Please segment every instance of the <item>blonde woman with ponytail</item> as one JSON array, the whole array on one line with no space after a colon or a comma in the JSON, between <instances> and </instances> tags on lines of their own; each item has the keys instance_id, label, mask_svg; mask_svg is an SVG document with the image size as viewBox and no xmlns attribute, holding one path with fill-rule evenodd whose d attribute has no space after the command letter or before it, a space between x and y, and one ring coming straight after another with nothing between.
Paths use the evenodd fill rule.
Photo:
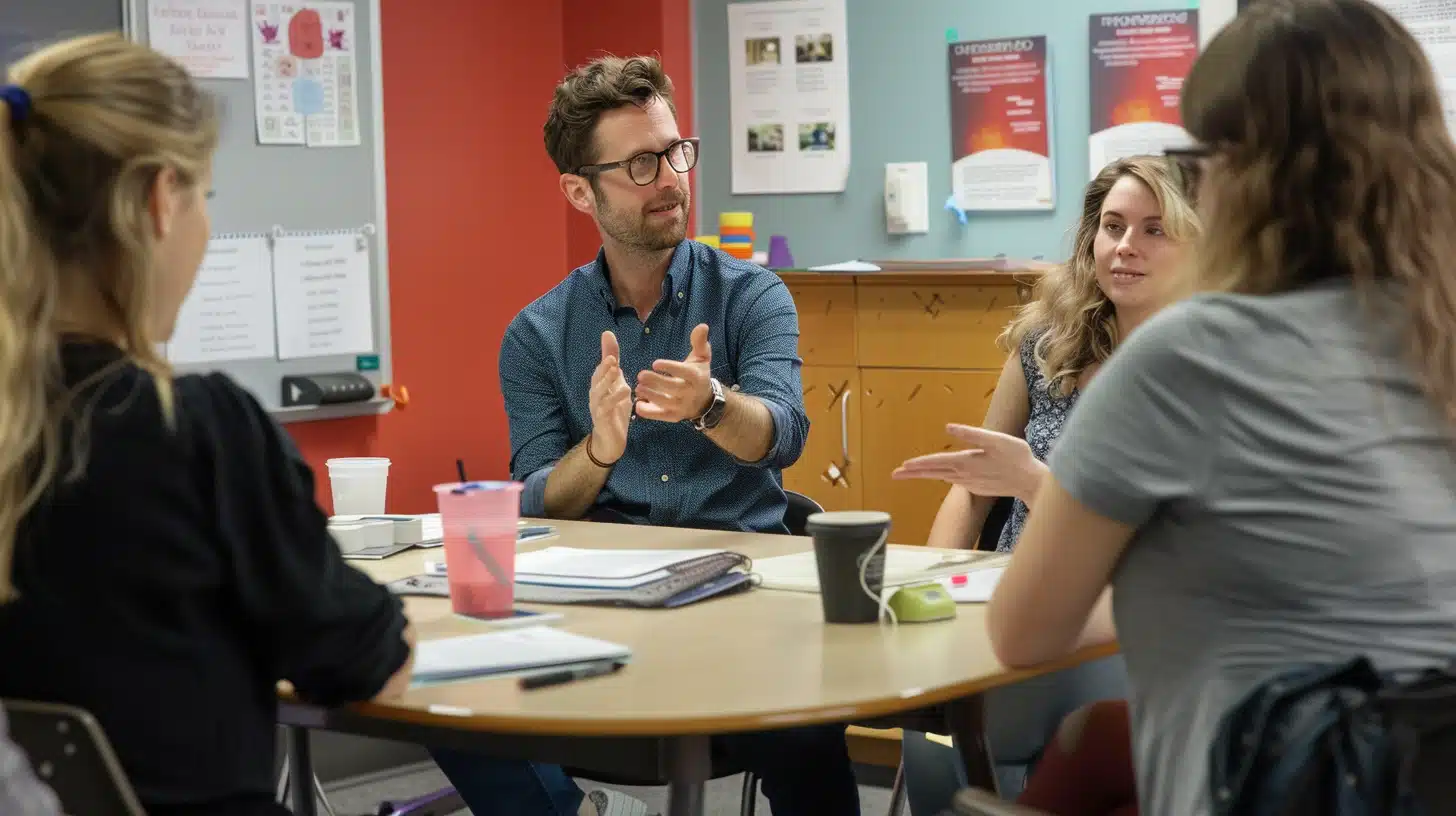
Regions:
<instances>
[{"instance_id":1,"label":"blonde woman with ponytail","mask_svg":"<svg viewBox=\"0 0 1456 816\"><path fill-rule=\"evenodd\" d=\"M1182 86L1182 119L1197 145L1180 153L1199 159L1199 207L1205 230L1192 255L1201 293L1168 307L1127 339L1087 389L1061 435L1016 550L987 611L992 644L1002 662L1017 668L1057 659L1085 644L1117 638L1130 673L1131 742L1141 813L1198 816L1228 810L1210 789L1210 754L1222 717L1246 695L1299 667L1336 666L1363 656L1381 673L1447 668L1456 657L1456 240L1451 205L1456 195L1456 155L1443 108L1444 94L1419 42L1386 11L1365 0L1259 0L1217 33ZM1274 718L1267 731L1306 727Z\"/></svg>"},{"instance_id":2,"label":"blonde woman with ponytail","mask_svg":"<svg viewBox=\"0 0 1456 816\"><path fill-rule=\"evenodd\" d=\"M412 637L396 599L342 562L314 499L312 475L288 440L252 397L222 375L174 377L155 349L170 336L209 241L207 206L218 126L212 103L178 64L116 35L96 35L45 47L11 68L0 92L0 656L0 696L79 704L99 719L150 816L275 814L272 787L276 682L288 678L302 695L330 705L398 693L408 681Z\"/></svg>"}]
</instances>

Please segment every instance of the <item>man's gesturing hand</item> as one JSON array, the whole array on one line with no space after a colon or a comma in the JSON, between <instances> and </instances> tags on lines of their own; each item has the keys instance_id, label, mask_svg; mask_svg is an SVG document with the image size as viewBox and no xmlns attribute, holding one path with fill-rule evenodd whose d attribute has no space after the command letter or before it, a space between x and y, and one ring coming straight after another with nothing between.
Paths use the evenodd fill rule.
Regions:
<instances>
[{"instance_id":1,"label":"man's gesturing hand","mask_svg":"<svg viewBox=\"0 0 1456 816\"><path fill-rule=\"evenodd\" d=\"M691 351L683 361L656 360L651 370L640 372L637 381L637 399L636 412L641 418L669 422L697 419L707 411L712 402L711 377L711 348L709 342L709 326L699 323L691 333Z\"/></svg>"},{"instance_id":2,"label":"man's gesturing hand","mask_svg":"<svg viewBox=\"0 0 1456 816\"><path fill-rule=\"evenodd\" d=\"M593 426L589 443L591 457L604 464L612 464L624 454L632 408L632 392L625 380L619 362L619 344L612 331L605 331L601 338L601 360L592 377L589 395L589 408Z\"/></svg>"}]
</instances>

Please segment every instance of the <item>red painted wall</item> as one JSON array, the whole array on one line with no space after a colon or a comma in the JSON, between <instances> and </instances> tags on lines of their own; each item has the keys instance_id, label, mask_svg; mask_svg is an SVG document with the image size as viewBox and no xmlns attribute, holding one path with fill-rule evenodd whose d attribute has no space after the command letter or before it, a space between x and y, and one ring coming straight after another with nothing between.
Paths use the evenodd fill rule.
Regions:
<instances>
[{"instance_id":1,"label":"red painted wall","mask_svg":"<svg viewBox=\"0 0 1456 816\"><path fill-rule=\"evenodd\" d=\"M593 256L600 241L589 218L568 221L555 170L544 151L541 127L553 88L567 69L605 50L620 54L660 53L677 86L679 118L686 132L691 109L690 0L541 0L525 4L479 0L384 0L382 10L389 255L394 381L410 389L411 405L383 416L287 425L317 475L320 501L329 506L325 459L337 456L386 456L392 459L389 494L390 512L427 512L435 506L430 486L453 479L455 458L465 458L471 478L507 478L509 443L496 366L502 332L518 310Z\"/></svg>"}]
</instances>

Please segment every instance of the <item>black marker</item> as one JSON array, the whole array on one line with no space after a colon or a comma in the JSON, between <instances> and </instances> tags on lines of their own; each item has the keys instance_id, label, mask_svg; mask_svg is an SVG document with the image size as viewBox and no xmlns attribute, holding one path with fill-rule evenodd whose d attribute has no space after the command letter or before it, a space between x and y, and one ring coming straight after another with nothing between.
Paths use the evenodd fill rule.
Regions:
<instances>
[{"instance_id":1,"label":"black marker","mask_svg":"<svg viewBox=\"0 0 1456 816\"><path fill-rule=\"evenodd\" d=\"M625 665L624 661L614 660L600 662L564 670L527 676L520 678L520 687L525 690L537 689L615 673Z\"/></svg>"}]
</instances>

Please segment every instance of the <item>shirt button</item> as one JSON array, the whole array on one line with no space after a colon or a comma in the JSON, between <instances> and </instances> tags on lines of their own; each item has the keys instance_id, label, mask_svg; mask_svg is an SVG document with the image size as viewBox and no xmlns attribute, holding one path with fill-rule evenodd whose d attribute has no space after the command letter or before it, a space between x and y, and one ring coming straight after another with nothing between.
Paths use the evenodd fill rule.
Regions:
<instances>
[{"instance_id":1,"label":"shirt button","mask_svg":"<svg viewBox=\"0 0 1456 816\"><path fill-rule=\"evenodd\" d=\"M665 483L669 481L669 477L666 473L661 476L661 481Z\"/></svg>"},{"instance_id":2,"label":"shirt button","mask_svg":"<svg viewBox=\"0 0 1456 816\"><path fill-rule=\"evenodd\" d=\"M649 327L644 327L644 333L646 334L650 334L651 332L651 328Z\"/></svg>"},{"instance_id":3,"label":"shirt button","mask_svg":"<svg viewBox=\"0 0 1456 816\"><path fill-rule=\"evenodd\" d=\"M677 297L680 299L684 298L684 293L680 291L677 293Z\"/></svg>"}]
</instances>

